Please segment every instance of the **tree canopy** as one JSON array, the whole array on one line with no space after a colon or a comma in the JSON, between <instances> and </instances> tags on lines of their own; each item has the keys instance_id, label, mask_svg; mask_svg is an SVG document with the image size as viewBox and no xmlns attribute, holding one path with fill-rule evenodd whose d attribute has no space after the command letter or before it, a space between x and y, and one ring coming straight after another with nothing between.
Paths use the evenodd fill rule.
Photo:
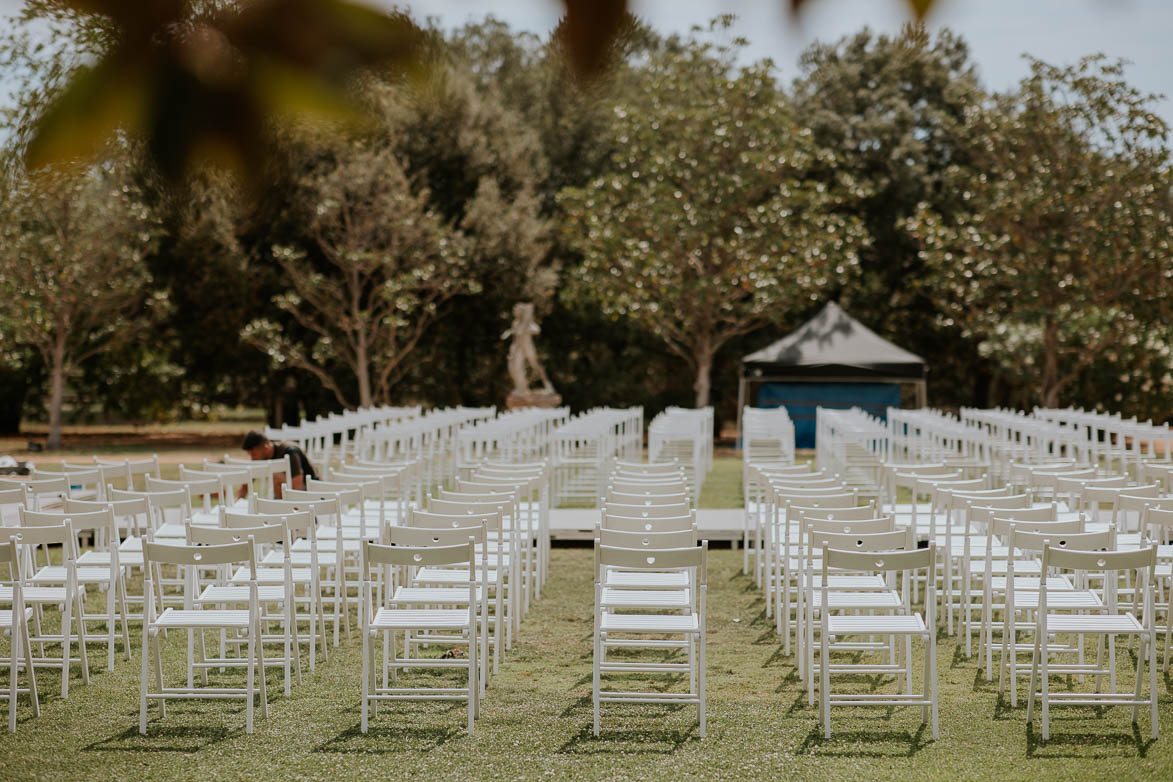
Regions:
<instances>
[{"instance_id":1,"label":"tree canopy","mask_svg":"<svg viewBox=\"0 0 1173 782\"><path fill-rule=\"evenodd\" d=\"M2 159L5 286L15 305L4 312L0 413L50 411L135 418L195 415L215 404L263 405L273 423L366 402L500 404L507 390L503 333L515 302L530 299L544 320L538 347L556 386L572 406L714 404L720 419L734 419L736 357L789 331L827 300L837 300L874 331L929 359L933 405L1074 404L1163 419L1173 416L1169 140L1150 98L1129 87L1125 66L1093 58L1076 65L1034 63L1030 78L1003 94L985 90L958 35L911 25L895 36L867 31L810 47L789 83L771 62L749 62L720 20L687 36L661 37L615 2L592 18L577 1L547 40L516 32L492 18L450 32L394 15L377 28L402 32L411 50L380 48L342 20L349 2L318 4L334 17L296 48L306 16L260 35L263 14L298 13L305 0L265 0L247 17L236 2L151 2L167 13L134 20L116 3L33 2L0 35L0 64L19 84ZM57 352L45 324L55 286L102 300L71 312L65 350ZM162 19L183 20L130 60L127 43ZM27 24L50 23L59 45L38 48ZM115 74L147 63L156 71L118 87ZM361 54L342 63L325 56L355 47ZM295 72L308 90L281 91ZM126 95L150 95L130 115ZM203 108L197 122L171 104ZM267 50L277 70L257 71ZM66 121L97 106L87 124ZM26 164L54 160L42 176Z\"/></svg>"}]
</instances>

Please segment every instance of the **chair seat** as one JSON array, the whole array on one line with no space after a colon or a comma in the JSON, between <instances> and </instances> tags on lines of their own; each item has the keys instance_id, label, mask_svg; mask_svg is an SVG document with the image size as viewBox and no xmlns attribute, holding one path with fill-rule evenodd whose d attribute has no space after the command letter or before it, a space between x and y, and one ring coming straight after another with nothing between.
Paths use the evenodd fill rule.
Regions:
<instances>
[{"instance_id":1,"label":"chair seat","mask_svg":"<svg viewBox=\"0 0 1173 782\"><path fill-rule=\"evenodd\" d=\"M319 537L317 543L319 552L326 552L337 553L337 541L332 530L328 537ZM343 553L357 553L361 546L361 541L357 537L343 539ZM293 541L292 552L311 551L311 542L303 537Z\"/></svg>"},{"instance_id":2,"label":"chair seat","mask_svg":"<svg viewBox=\"0 0 1173 782\"><path fill-rule=\"evenodd\" d=\"M900 595L892 590L879 590L877 591L829 591L828 596L829 606L833 609L899 609L902 605ZM811 592L811 605L817 608L822 606L823 593L819 588Z\"/></svg>"},{"instance_id":3,"label":"chair seat","mask_svg":"<svg viewBox=\"0 0 1173 782\"><path fill-rule=\"evenodd\" d=\"M23 590L24 600L29 603L54 603L63 602L66 597L66 588L62 586L25 586ZM14 594L12 586L0 585L0 602L12 602Z\"/></svg>"},{"instance_id":4,"label":"chair seat","mask_svg":"<svg viewBox=\"0 0 1173 782\"><path fill-rule=\"evenodd\" d=\"M111 554L103 551L85 551L77 560L78 566L94 566L109 567L111 562ZM124 567L142 567L144 563L141 547L138 551L123 551L120 547L119 556L119 566Z\"/></svg>"},{"instance_id":5,"label":"chair seat","mask_svg":"<svg viewBox=\"0 0 1173 782\"><path fill-rule=\"evenodd\" d=\"M290 552L290 563L295 567L306 567L313 565L313 555L311 551L302 551L294 550ZM337 565L338 558L335 552L324 552L319 550L317 557L318 567L333 567ZM269 566L281 566L284 562L284 553L275 550L268 553L262 558L262 564Z\"/></svg>"},{"instance_id":6,"label":"chair seat","mask_svg":"<svg viewBox=\"0 0 1173 782\"><path fill-rule=\"evenodd\" d=\"M426 587L411 586L396 588L391 602L398 604L462 604L467 605L469 595L467 585L463 588L457 587ZM475 589L475 600L481 600L483 591L479 584Z\"/></svg>"},{"instance_id":7,"label":"chair seat","mask_svg":"<svg viewBox=\"0 0 1173 782\"><path fill-rule=\"evenodd\" d=\"M1049 587L1048 596L1048 607L1063 610L1098 609L1102 608L1103 604L1099 597L1093 592L1086 590L1051 591ZM1037 589L1031 590L1019 587L1014 590L1014 601L1016 608L1025 609L1034 609L1038 607L1040 594Z\"/></svg>"},{"instance_id":8,"label":"chair seat","mask_svg":"<svg viewBox=\"0 0 1173 782\"><path fill-rule=\"evenodd\" d=\"M605 575L605 586L615 588L648 589L681 589L689 586L689 577L687 573L680 571L641 571L609 570Z\"/></svg>"},{"instance_id":9,"label":"chair seat","mask_svg":"<svg viewBox=\"0 0 1173 782\"><path fill-rule=\"evenodd\" d=\"M361 526L356 525L352 526L344 523L341 527L341 533L344 543L351 541L357 544L363 538ZM327 540L336 541L338 533L338 527L332 526L321 526L316 530L320 545ZM378 519L367 521L365 538L369 540L376 540L379 535L379 528Z\"/></svg>"},{"instance_id":10,"label":"chair seat","mask_svg":"<svg viewBox=\"0 0 1173 782\"><path fill-rule=\"evenodd\" d=\"M1020 576L1016 573L1014 580L1014 586L1016 590L1029 591L1038 591L1040 587L1040 576ZM1046 583L1049 591L1060 592L1070 591L1075 588L1067 577L1061 576L1048 576ZM1007 578L1003 576L997 576L990 579L991 590L997 592L1005 592L1007 587Z\"/></svg>"},{"instance_id":11,"label":"chair seat","mask_svg":"<svg viewBox=\"0 0 1173 782\"><path fill-rule=\"evenodd\" d=\"M618 614L602 611L600 630L605 632L635 633L639 632L654 633L699 633L699 618L696 614L682 615L636 614Z\"/></svg>"},{"instance_id":12,"label":"chair seat","mask_svg":"<svg viewBox=\"0 0 1173 782\"><path fill-rule=\"evenodd\" d=\"M829 631L831 635L882 634L922 634L928 631L920 614L899 616L895 615L863 616L829 616Z\"/></svg>"},{"instance_id":13,"label":"chair seat","mask_svg":"<svg viewBox=\"0 0 1173 782\"><path fill-rule=\"evenodd\" d=\"M605 607L610 607L631 609L636 608L659 609L688 609L691 605L690 590L648 589L649 590L603 588L601 598L601 604Z\"/></svg>"},{"instance_id":14,"label":"chair seat","mask_svg":"<svg viewBox=\"0 0 1173 782\"><path fill-rule=\"evenodd\" d=\"M186 528L184 524L179 522L167 522L155 529L153 535L156 540L164 538L176 538L186 540ZM204 526L218 526L218 520L211 523L205 523ZM197 523L193 516L193 525Z\"/></svg>"},{"instance_id":15,"label":"chair seat","mask_svg":"<svg viewBox=\"0 0 1173 782\"><path fill-rule=\"evenodd\" d=\"M248 586L230 585L228 586L207 586L195 601L202 603L248 603L250 590ZM285 600L285 591L283 586L259 586L257 591L259 602L280 602Z\"/></svg>"},{"instance_id":16,"label":"chair seat","mask_svg":"<svg viewBox=\"0 0 1173 782\"><path fill-rule=\"evenodd\" d=\"M854 591L888 590L888 585L883 576L858 574L854 575L844 574L828 574L828 587L833 590ZM817 576L817 584L821 586L821 576Z\"/></svg>"},{"instance_id":17,"label":"chair seat","mask_svg":"<svg viewBox=\"0 0 1173 782\"><path fill-rule=\"evenodd\" d=\"M108 583L111 578L110 566L104 566L76 567L77 583L82 584ZM65 583L67 579L65 566L47 566L38 570L36 574L30 579L30 583L52 585Z\"/></svg>"},{"instance_id":18,"label":"chair seat","mask_svg":"<svg viewBox=\"0 0 1173 782\"><path fill-rule=\"evenodd\" d=\"M463 568L423 567L415 573L414 584L467 584L470 579L467 567ZM492 586L496 581L497 575L495 570L487 570L487 580ZM475 580L479 580L481 576L481 571L478 567Z\"/></svg>"},{"instance_id":19,"label":"chair seat","mask_svg":"<svg viewBox=\"0 0 1173 782\"><path fill-rule=\"evenodd\" d=\"M1112 615L1103 615L1087 614L1083 615L1069 614L1052 614L1048 612L1046 619L1048 633L1144 633L1144 628L1131 613Z\"/></svg>"},{"instance_id":20,"label":"chair seat","mask_svg":"<svg viewBox=\"0 0 1173 782\"><path fill-rule=\"evenodd\" d=\"M11 628L13 625L13 613L12 609L0 609L0 628ZM26 623L31 618L33 611L32 609L26 607L24 611Z\"/></svg>"},{"instance_id":21,"label":"chair seat","mask_svg":"<svg viewBox=\"0 0 1173 782\"><path fill-rule=\"evenodd\" d=\"M258 584L267 585L284 584L285 572L283 567L257 567L256 572L256 579ZM308 584L312 582L312 576L311 569L292 567L291 572L291 579L294 584ZM230 581L237 585L247 583L252 577L250 568L241 565L233 574Z\"/></svg>"},{"instance_id":22,"label":"chair seat","mask_svg":"<svg viewBox=\"0 0 1173 782\"><path fill-rule=\"evenodd\" d=\"M1029 560L1016 560L1014 566L1015 573L1023 575L1037 575L1041 573L1041 561L1036 559ZM992 575L1006 575L1008 563L1004 560L997 560L990 563L990 571ZM984 560L980 562L976 561L970 561L970 574L980 576L985 574L986 564Z\"/></svg>"},{"instance_id":23,"label":"chair seat","mask_svg":"<svg viewBox=\"0 0 1173 782\"><path fill-rule=\"evenodd\" d=\"M167 608L152 625L159 627L237 629L248 629L250 625L250 612L246 610L216 610L212 609L204 610Z\"/></svg>"},{"instance_id":24,"label":"chair seat","mask_svg":"<svg viewBox=\"0 0 1173 782\"><path fill-rule=\"evenodd\" d=\"M370 630L423 629L462 629L469 627L469 611L465 609L416 609L380 608L370 625Z\"/></svg>"}]
</instances>

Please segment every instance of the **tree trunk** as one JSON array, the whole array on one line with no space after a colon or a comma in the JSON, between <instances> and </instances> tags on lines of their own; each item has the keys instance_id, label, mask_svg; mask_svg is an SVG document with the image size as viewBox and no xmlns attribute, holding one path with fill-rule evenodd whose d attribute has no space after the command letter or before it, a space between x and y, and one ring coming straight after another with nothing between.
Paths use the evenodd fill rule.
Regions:
<instances>
[{"instance_id":1,"label":"tree trunk","mask_svg":"<svg viewBox=\"0 0 1173 782\"><path fill-rule=\"evenodd\" d=\"M1040 391L1041 403L1044 408L1057 408L1059 404L1059 392L1060 388L1059 373L1059 362L1058 327L1053 318L1047 316L1044 327L1044 341L1043 372Z\"/></svg>"},{"instance_id":2,"label":"tree trunk","mask_svg":"<svg viewBox=\"0 0 1173 782\"><path fill-rule=\"evenodd\" d=\"M46 446L48 450L55 450L60 448L62 443L62 413L65 378L65 349L64 340L59 338L55 344L52 351L50 371L50 380L51 386L49 412L49 433Z\"/></svg>"},{"instance_id":3,"label":"tree trunk","mask_svg":"<svg viewBox=\"0 0 1173 782\"><path fill-rule=\"evenodd\" d=\"M711 372L714 353L711 344L711 338L707 335L700 337L694 351L697 371L694 387L696 393L695 402L695 407L699 409L708 406L710 402L711 380Z\"/></svg>"},{"instance_id":4,"label":"tree trunk","mask_svg":"<svg viewBox=\"0 0 1173 782\"><path fill-rule=\"evenodd\" d=\"M360 331L358 337L355 356L356 360L356 371L359 388L359 405L363 408L368 408L372 406L372 400L370 374L370 363L368 355L366 335L365 331Z\"/></svg>"}]
</instances>

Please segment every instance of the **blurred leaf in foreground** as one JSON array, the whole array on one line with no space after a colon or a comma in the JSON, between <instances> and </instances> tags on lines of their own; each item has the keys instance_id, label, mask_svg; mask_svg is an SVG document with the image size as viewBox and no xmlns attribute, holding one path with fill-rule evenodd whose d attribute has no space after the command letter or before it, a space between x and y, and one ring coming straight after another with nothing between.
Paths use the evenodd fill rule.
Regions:
<instances>
[{"instance_id":1,"label":"blurred leaf in foreground","mask_svg":"<svg viewBox=\"0 0 1173 782\"><path fill-rule=\"evenodd\" d=\"M403 76L420 70L423 34L405 15L374 10L345 0L262 0L244 5L211 1L161 0L127 3L110 0L63 0L78 12L98 15L116 31L110 44L94 65L80 69L42 114L25 153L30 169L94 156L118 128L142 136L161 173L172 180L180 178L195 162L206 160L230 166L247 179L261 171L268 147L269 123L275 119L354 123L363 117L348 91L351 78L365 69L386 69Z\"/></svg>"}]
</instances>

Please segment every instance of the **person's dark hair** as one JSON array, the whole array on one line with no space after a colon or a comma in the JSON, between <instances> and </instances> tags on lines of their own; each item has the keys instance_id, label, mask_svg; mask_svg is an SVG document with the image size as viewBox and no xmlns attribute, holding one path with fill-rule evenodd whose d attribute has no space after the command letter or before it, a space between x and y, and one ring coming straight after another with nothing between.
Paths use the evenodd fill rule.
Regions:
<instances>
[{"instance_id":1,"label":"person's dark hair","mask_svg":"<svg viewBox=\"0 0 1173 782\"><path fill-rule=\"evenodd\" d=\"M252 430L247 433L243 441L242 450L249 451L263 445L270 441L263 432L256 430Z\"/></svg>"}]
</instances>

